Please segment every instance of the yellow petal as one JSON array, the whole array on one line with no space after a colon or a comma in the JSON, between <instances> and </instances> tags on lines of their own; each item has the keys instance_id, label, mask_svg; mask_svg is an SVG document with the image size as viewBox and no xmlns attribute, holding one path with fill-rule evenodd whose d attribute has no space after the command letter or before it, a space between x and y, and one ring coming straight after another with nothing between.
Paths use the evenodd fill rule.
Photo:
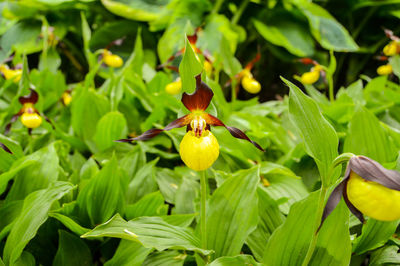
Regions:
<instances>
[{"instance_id":1,"label":"yellow petal","mask_svg":"<svg viewBox=\"0 0 400 266\"><path fill-rule=\"evenodd\" d=\"M320 74L319 70L314 70L316 71L307 72L302 74L301 78L300 78L302 83L308 85L312 84L318 81L320 76Z\"/></svg>"},{"instance_id":2,"label":"yellow petal","mask_svg":"<svg viewBox=\"0 0 400 266\"><path fill-rule=\"evenodd\" d=\"M42 120L41 116L36 113L28 113L26 112L22 114L21 119L21 123L28 128L36 128L40 126L42 122Z\"/></svg>"},{"instance_id":3,"label":"yellow petal","mask_svg":"<svg viewBox=\"0 0 400 266\"><path fill-rule=\"evenodd\" d=\"M392 41L383 48L383 53L387 56L393 56L397 54L398 46L397 42L393 41Z\"/></svg>"},{"instance_id":4,"label":"yellow petal","mask_svg":"<svg viewBox=\"0 0 400 266\"><path fill-rule=\"evenodd\" d=\"M250 77L244 76L241 82L244 89L250 93L255 94L261 91L261 86L259 82L253 78L248 78Z\"/></svg>"},{"instance_id":5,"label":"yellow petal","mask_svg":"<svg viewBox=\"0 0 400 266\"><path fill-rule=\"evenodd\" d=\"M387 75L391 74L393 70L391 65L390 64L386 64L386 65L379 66L377 69L377 73L380 75Z\"/></svg>"},{"instance_id":6,"label":"yellow petal","mask_svg":"<svg viewBox=\"0 0 400 266\"><path fill-rule=\"evenodd\" d=\"M103 56L103 60L106 65L112 67L117 68L122 66L123 65L123 61L121 57L120 56L109 53L105 53Z\"/></svg>"},{"instance_id":7,"label":"yellow petal","mask_svg":"<svg viewBox=\"0 0 400 266\"><path fill-rule=\"evenodd\" d=\"M205 130L200 137L196 137L192 130L186 133L180 144L180 155L184 163L190 168L197 171L207 170L217 159L219 155L219 145L217 140L213 134L209 130Z\"/></svg>"},{"instance_id":8,"label":"yellow petal","mask_svg":"<svg viewBox=\"0 0 400 266\"><path fill-rule=\"evenodd\" d=\"M351 172L347 187L347 195L349 200L359 211L368 216L377 220L386 221L392 221L400 218L400 191L389 189L382 185L375 182L365 180L354 172Z\"/></svg>"},{"instance_id":9,"label":"yellow petal","mask_svg":"<svg viewBox=\"0 0 400 266\"><path fill-rule=\"evenodd\" d=\"M167 85L165 88L165 90L168 94L175 95L180 93L182 87L182 83L180 79L177 81L175 81L168 84Z\"/></svg>"}]
</instances>

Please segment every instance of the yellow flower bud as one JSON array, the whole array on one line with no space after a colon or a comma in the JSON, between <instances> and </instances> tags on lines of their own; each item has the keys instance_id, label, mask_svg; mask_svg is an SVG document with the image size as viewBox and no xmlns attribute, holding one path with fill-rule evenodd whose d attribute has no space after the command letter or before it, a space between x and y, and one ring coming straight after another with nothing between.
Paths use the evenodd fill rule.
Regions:
<instances>
[{"instance_id":1,"label":"yellow flower bud","mask_svg":"<svg viewBox=\"0 0 400 266\"><path fill-rule=\"evenodd\" d=\"M364 214L372 218L383 221L393 221L400 218L400 191L390 189L382 185L375 182L365 180L355 173L351 171L347 186L347 195L350 202L360 211Z\"/></svg>"},{"instance_id":2,"label":"yellow flower bud","mask_svg":"<svg viewBox=\"0 0 400 266\"><path fill-rule=\"evenodd\" d=\"M379 66L377 69L377 73L380 75L387 75L391 74L393 70L391 65L390 64L386 64L386 65Z\"/></svg>"},{"instance_id":3,"label":"yellow flower bud","mask_svg":"<svg viewBox=\"0 0 400 266\"><path fill-rule=\"evenodd\" d=\"M201 171L207 169L215 162L219 155L219 145L217 140L213 134L209 130L205 130L200 137L196 137L193 131L190 131L186 133L180 144L180 155L184 163L190 168L197 171Z\"/></svg>"},{"instance_id":4,"label":"yellow flower bud","mask_svg":"<svg viewBox=\"0 0 400 266\"><path fill-rule=\"evenodd\" d=\"M5 69L1 72L3 73L6 80L13 79L13 80L16 84L21 78L22 74L22 70L20 69L14 69L16 70L10 69Z\"/></svg>"},{"instance_id":5,"label":"yellow flower bud","mask_svg":"<svg viewBox=\"0 0 400 266\"><path fill-rule=\"evenodd\" d=\"M70 93L68 92L64 92L62 95L62 99L65 106L67 106L71 103L72 99L72 97Z\"/></svg>"},{"instance_id":6,"label":"yellow flower bud","mask_svg":"<svg viewBox=\"0 0 400 266\"><path fill-rule=\"evenodd\" d=\"M42 122L42 119L40 115L36 113L30 113L26 112L21 115L21 123L28 128L36 128L40 126Z\"/></svg>"},{"instance_id":7,"label":"yellow flower bud","mask_svg":"<svg viewBox=\"0 0 400 266\"><path fill-rule=\"evenodd\" d=\"M318 81L320 76L320 74L319 70L314 70L309 72L303 73L300 79L300 81L304 84L309 85L314 83Z\"/></svg>"},{"instance_id":8,"label":"yellow flower bud","mask_svg":"<svg viewBox=\"0 0 400 266\"><path fill-rule=\"evenodd\" d=\"M179 94L182 88L182 83L180 79L179 80L172 82L166 85L165 90L168 94L174 95Z\"/></svg>"},{"instance_id":9,"label":"yellow flower bud","mask_svg":"<svg viewBox=\"0 0 400 266\"><path fill-rule=\"evenodd\" d=\"M250 71L250 70L246 68L244 69L240 72L240 76L243 78L245 77L252 78L253 76Z\"/></svg>"},{"instance_id":10,"label":"yellow flower bud","mask_svg":"<svg viewBox=\"0 0 400 266\"><path fill-rule=\"evenodd\" d=\"M207 75L210 76L212 72L213 66L212 68L212 64L209 61L205 60L203 66L204 69Z\"/></svg>"},{"instance_id":11,"label":"yellow flower bud","mask_svg":"<svg viewBox=\"0 0 400 266\"><path fill-rule=\"evenodd\" d=\"M397 54L398 50L398 43L395 41L391 41L390 43L386 45L383 49L383 53L387 56L393 56Z\"/></svg>"},{"instance_id":12,"label":"yellow flower bud","mask_svg":"<svg viewBox=\"0 0 400 266\"><path fill-rule=\"evenodd\" d=\"M255 94L261 91L261 87L260 83L256 80L254 78L245 76L244 78L243 76L241 83L243 87L246 91L250 93Z\"/></svg>"},{"instance_id":13,"label":"yellow flower bud","mask_svg":"<svg viewBox=\"0 0 400 266\"><path fill-rule=\"evenodd\" d=\"M116 68L121 67L123 64L123 60L120 56L113 54L109 51L105 51L103 54L103 62L108 66Z\"/></svg>"}]
</instances>

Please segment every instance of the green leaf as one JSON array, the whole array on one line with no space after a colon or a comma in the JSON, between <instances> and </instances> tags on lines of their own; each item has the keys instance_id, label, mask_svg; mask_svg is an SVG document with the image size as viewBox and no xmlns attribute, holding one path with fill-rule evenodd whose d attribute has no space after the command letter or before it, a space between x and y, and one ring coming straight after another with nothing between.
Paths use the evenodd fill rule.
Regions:
<instances>
[{"instance_id":1,"label":"green leaf","mask_svg":"<svg viewBox=\"0 0 400 266\"><path fill-rule=\"evenodd\" d=\"M92 265L92 258L90 250L86 244L78 237L68 232L63 230L59 230L59 240L58 249L53 262L53 265L67 266L70 265Z\"/></svg>"},{"instance_id":2,"label":"green leaf","mask_svg":"<svg viewBox=\"0 0 400 266\"><path fill-rule=\"evenodd\" d=\"M156 19L162 15L163 13L167 11L166 8L170 0L158 0L154 1L144 0L133 1L113 0L101 0L102 4L111 12L119 16L134 20L141 21L151 21Z\"/></svg>"},{"instance_id":3,"label":"green leaf","mask_svg":"<svg viewBox=\"0 0 400 266\"><path fill-rule=\"evenodd\" d=\"M307 198L293 205L287 218L283 225L276 229L270 238L264 252L264 257L263 262L267 265L301 265L306 255L314 230L314 225L316 217L316 211L318 203L319 192L314 192ZM349 265L351 254L351 247L348 223L349 212L343 201L342 201L326 220L319 233L316 248L309 264L310 265Z\"/></svg>"},{"instance_id":4,"label":"green leaf","mask_svg":"<svg viewBox=\"0 0 400 266\"><path fill-rule=\"evenodd\" d=\"M127 123L123 115L116 111L114 112L110 112L104 115L98 122L96 128L96 132L93 139L96 144L97 148L101 151L103 151L111 147L115 146L116 142L114 141L125 137L127 134Z\"/></svg>"},{"instance_id":5,"label":"green leaf","mask_svg":"<svg viewBox=\"0 0 400 266\"><path fill-rule=\"evenodd\" d=\"M24 199L26 195L36 190L47 188L52 183L58 179L59 173L59 158L55 148L55 144L60 142L54 142L36 152L29 155L18 160L14 163L16 167L13 169L19 169L18 173L11 171L0 176L0 180L5 177L5 181L16 174L14 179L15 181L11 189L7 195L7 201L19 200ZM23 168L19 168L21 165ZM30 165L27 167L23 166Z\"/></svg>"},{"instance_id":6,"label":"green leaf","mask_svg":"<svg viewBox=\"0 0 400 266\"><path fill-rule=\"evenodd\" d=\"M127 203L135 203L144 196L149 193L153 192L157 190L157 184L155 178L156 172L156 168L155 166L159 159L158 158L146 164L141 168L137 172L134 177L131 181L128 186L127 193Z\"/></svg>"},{"instance_id":7,"label":"green leaf","mask_svg":"<svg viewBox=\"0 0 400 266\"><path fill-rule=\"evenodd\" d=\"M349 124L348 134L344 142L344 152L350 152L359 155L364 155L381 163L394 162L397 156L397 151L384 129L380 124L380 122L372 113L362 106L358 106Z\"/></svg>"},{"instance_id":8,"label":"green leaf","mask_svg":"<svg viewBox=\"0 0 400 266\"><path fill-rule=\"evenodd\" d=\"M259 266L263 265L255 261L255 259L250 255L236 255L238 256L230 257L226 257L228 256L221 257L213 261L208 265L212 266L229 266L250 265Z\"/></svg>"},{"instance_id":9,"label":"green leaf","mask_svg":"<svg viewBox=\"0 0 400 266\"><path fill-rule=\"evenodd\" d=\"M265 190L260 187L257 188L258 200L258 212L260 218L257 227L247 238L246 243L249 247L257 260L262 261L263 255L264 250L269 238L274 231L284 222L285 217L280 211L277 202L271 198Z\"/></svg>"},{"instance_id":10,"label":"green leaf","mask_svg":"<svg viewBox=\"0 0 400 266\"><path fill-rule=\"evenodd\" d=\"M195 199L198 197L199 193L199 183L192 178L184 176L183 175L182 180L176 191L175 198L175 206L174 213L187 214L196 212L195 211Z\"/></svg>"},{"instance_id":11,"label":"green leaf","mask_svg":"<svg viewBox=\"0 0 400 266\"><path fill-rule=\"evenodd\" d=\"M185 259L187 255L179 252L175 250L167 250L169 251L158 252L154 252L149 255L146 259L142 265L143 266L163 265L172 266L183 266L184 264Z\"/></svg>"},{"instance_id":12,"label":"green leaf","mask_svg":"<svg viewBox=\"0 0 400 266\"><path fill-rule=\"evenodd\" d=\"M216 258L223 256L231 256L238 255L248 235L256 228L258 220L258 201L256 191L259 180L260 170L258 166L251 169L240 171L238 173L224 181L224 182L213 194L209 200L206 218L207 225L207 248L214 250L216 254L212 256Z\"/></svg>"},{"instance_id":13,"label":"green leaf","mask_svg":"<svg viewBox=\"0 0 400 266\"><path fill-rule=\"evenodd\" d=\"M123 265L130 266L141 266L152 249L143 247L139 242L131 241L122 239L119 244L117 249L114 254L114 256L110 260L105 263L105 266L125 266Z\"/></svg>"},{"instance_id":14,"label":"green leaf","mask_svg":"<svg viewBox=\"0 0 400 266\"><path fill-rule=\"evenodd\" d=\"M159 217L143 217L132 220L128 222L121 218L118 213L114 217L105 223L98 226L91 231L81 236L82 238L114 237L140 242L145 248L154 248L160 251L167 249L189 250L198 252L204 255L208 255L212 253L212 251L199 248L200 244L200 240L187 228L185 228L168 224Z\"/></svg>"},{"instance_id":15,"label":"green leaf","mask_svg":"<svg viewBox=\"0 0 400 266\"><path fill-rule=\"evenodd\" d=\"M290 119L297 129L299 134L303 140L306 152L314 159L318 167L323 185L328 186L335 181L332 176L328 176L331 164L338 155L338 138L336 132L332 126L323 116L314 100L307 96L296 86L292 83L282 78L282 80L290 87L289 102L289 115Z\"/></svg>"},{"instance_id":16,"label":"green leaf","mask_svg":"<svg viewBox=\"0 0 400 266\"><path fill-rule=\"evenodd\" d=\"M350 35L346 29L331 15L325 9L314 3L309 2L307 3L294 3L298 5L298 9L307 17L311 30L311 32L315 39L320 43L322 47L328 50L340 51L349 52L357 51L359 48Z\"/></svg>"},{"instance_id":17,"label":"green leaf","mask_svg":"<svg viewBox=\"0 0 400 266\"><path fill-rule=\"evenodd\" d=\"M35 235L40 226L47 220L49 211L53 203L63 197L66 193L70 192L73 188L72 184L65 182L56 182L49 188L33 192L26 197L20 214L15 223L8 237L4 248L3 259L7 265L13 264L21 255L23 250L28 243Z\"/></svg>"},{"instance_id":18,"label":"green leaf","mask_svg":"<svg viewBox=\"0 0 400 266\"><path fill-rule=\"evenodd\" d=\"M110 111L110 104L106 97L98 94L93 89L89 89L81 88L75 95L71 105L71 120L72 126L76 134L84 139L87 144L92 144L92 139L96 132L96 127L97 123L103 115Z\"/></svg>"},{"instance_id":19,"label":"green leaf","mask_svg":"<svg viewBox=\"0 0 400 266\"><path fill-rule=\"evenodd\" d=\"M353 252L360 254L364 253L371 250L378 248L384 245L388 240L395 232L398 225L399 225L400 221L385 222L372 219L368 219L366 225L363 226L361 235L354 241L353 248Z\"/></svg>"},{"instance_id":20,"label":"green leaf","mask_svg":"<svg viewBox=\"0 0 400 266\"><path fill-rule=\"evenodd\" d=\"M144 62L144 54L142 40L141 33L141 29L140 27L137 31L137 32L134 49L133 52L130 57L127 61L124 67L124 71L120 72L125 74L128 70L136 73L140 76L142 76L142 70Z\"/></svg>"},{"instance_id":21,"label":"green leaf","mask_svg":"<svg viewBox=\"0 0 400 266\"><path fill-rule=\"evenodd\" d=\"M301 57L309 56L314 53L314 42L307 29L303 26L301 22L293 18L290 13L286 12L274 12L273 16L265 23L261 21L254 19L253 22L256 29L260 34L263 37L272 44L283 47L287 50L294 55Z\"/></svg>"},{"instance_id":22,"label":"green leaf","mask_svg":"<svg viewBox=\"0 0 400 266\"><path fill-rule=\"evenodd\" d=\"M369 265L373 266L384 265L399 265L400 263L400 255L398 252L400 247L393 245L389 246L385 246L375 251L371 254L371 259L370 257Z\"/></svg>"},{"instance_id":23,"label":"green leaf","mask_svg":"<svg viewBox=\"0 0 400 266\"><path fill-rule=\"evenodd\" d=\"M185 52L183 56L183 58L179 66L179 71L182 82L182 91L190 93L194 92L196 86L196 82L195 77L196 76L202 72L203 68L192 47L188 39L186 39Z\"/></svg>"},{"instance_id":24,"label":"green leaf","mask_svg":"<svg viewBox=\"0 0 400 266\"><path fill-rule=\"evenodd\" d=\"M392 67L394 75L395 74L399 79L400 77L400 56L398 55L393 56L389 57L389 62Z\"/></svg>"},{"instance_id":25,"label":"green leaf","mask_svg":"<svg viewBox=\"0 0 400 266\"><path fill-rule=\"evenodd\" d=\"M60 213L54 212L50 212L48 215L53 218L57 219L59 221L66 227L73 232L78 235L80 235L84 234L90 230L81 226L71 218L67 216Z\"/></svg>"},{"instance_id":26,"label":"green leaf","mask_svg":"<svg viewBox=\"0 0 400 266\"><path fill-rule=\"evenodd\" d=\"M164 204L164 199L159 190L155 192L146 195L134 204L129 206L127 206L126 210L125 215L128 220L142 216L156 216L167 215L168 209L168 205Z\"/></svg>"},{"instance_id":27,"label":"green leaf","mask_svg":"<svg viewBox=\"0 0 400 266\"><path fill-rule=\"evenodd\" d=\"M117 160L114 155L111 160L91 179L89 184L85 186L78 196L77 202L80 209L82 210L86 210L92 224L99 224L104 222L111 218L115 213L119 212L123 209L125 201L124 202L125 195L123 186L124 174L119 170Z\"/></svg>"}]
</instances>

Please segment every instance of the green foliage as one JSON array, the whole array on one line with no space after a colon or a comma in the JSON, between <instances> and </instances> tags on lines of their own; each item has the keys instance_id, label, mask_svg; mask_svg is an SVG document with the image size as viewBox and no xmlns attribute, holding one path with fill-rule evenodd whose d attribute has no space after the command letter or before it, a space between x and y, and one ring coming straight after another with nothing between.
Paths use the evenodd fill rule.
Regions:
<instances>
[{"instance_id":1,"label":"green foliage","mask_svg":"<svg viewBox=\"0 0 400 266\"><path fill-rule=\"evenodd\" d=\"M10 150L0 148L0 265L210 265L214 266L237 265L400 265L399 220L385 222L366 217L364 225L358 221L342 200L318 230L328 197L343 176L346 161L352 154L370 157L389 169L400 169L400 45L389 58L382 57L384 46L397 39L400 1L317 1L295 0L276 1L144 0L131 1L121 0L37 0L7 1L0 2L0 143ZM202 174L189 169L179 158L180 143L188 128L173 128L145 141L116 142L121 139L134 138L151 129L161 129L188 112L181 102L182 93L192 94L196 88L195 76L200 75L214 95L207 111L228 126L238 128L266 151L260 152L248 141L235 138L224 127L207 125L219 142L219 158ZM27 129L21 115L32 107L21 102L32 90L37 92L39 100L32 105L42 121L38 128ZM243 77L260 83L261 91L254 96L242 84ZM317 80L314 84L301 84L302 74L318 70ZM167 94L166 85L179 80L183 83L180 92L174 95ZM377 67L386 63L392 67L393 73L377 77ZM232 134L243 136L230 127ZM201 225L205 219L205 235Z\"/></svg>"}]
</instances>

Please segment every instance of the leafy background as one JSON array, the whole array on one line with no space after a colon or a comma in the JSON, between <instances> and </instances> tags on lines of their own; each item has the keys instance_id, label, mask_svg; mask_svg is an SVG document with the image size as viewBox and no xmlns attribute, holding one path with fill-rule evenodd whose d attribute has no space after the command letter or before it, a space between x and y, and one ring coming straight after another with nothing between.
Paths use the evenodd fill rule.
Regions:
<instances>
[{"instance_id":1,"label":"leafy background","mask_svg":"<svg viewBox=\"0 0 400 266\"><path fill-rule=\"evenodd\" d=\"M0 134L0 140L12 150L13 156L0 149L0 265L204 265L203 258L208 256L212 265L302 265L315 228L318 205L333 188L340 176L339 170L329 173L332 162L338 155L348 152L369 157L389 168L400 170L398 159L400 144L400 97L398 56L391 58L395 75L376 77L376 67L381 63L374 58L389 41L381 28L388 28L399 34L398 24L400 1L310 1L304 0L266 1L238 1L160 0L156 1L88 0L26 0L0 2L0 62L13 55L10 66L22 65L23 73L20 82L0 79L1 132L21 107L17 100L19 96L28 94L28 88L34 87L40 95L36 108L50 120L29 134L20 121L14 122L10 134ZM215 94L209 111L227 124L241 128L265 149L265 153L257 152L250 143L232 138L224 129L212 128L221 146L219 158L207 172L210 194L207 207L207 249L201 249L198 225L199 201L199 174L186 168L178 156L179 143L186 130L175 129L149 141L130 144L113 142L130 134L137 135L153 127L162 127L185 112L179 97L167 94L163 88L179 76L168 69L160 70L156 67L185 46L185 35L192 35L197 27L201 27L196 46L213 55L213 75L202 75ZM326 221L320 232L310 265L400 265L399 240L396 233L399 221L381 222L370 219L362 226L342 202ZM310 70L295 59L311 57L326 66L330 65L336 97L332 102L327 97L327 85L322 78L315 86L302 86L291 77ZM254 97L241 88L236 98L225 84L236 76L258 51L262 54L251 73L262 85L262 92ZM183 91L193 92L194 76L203 70L186 42L186 52L171 63L180 69ZM101 50L115 40L124 37L122 45L111 46L111 51L124 59L123 68L111 69L99 60ZM72 103L65 107L60 99L66 90L72 91ZM57 45L49 42L51 36L58 38Z\"/></svg>"}]
</instances>

